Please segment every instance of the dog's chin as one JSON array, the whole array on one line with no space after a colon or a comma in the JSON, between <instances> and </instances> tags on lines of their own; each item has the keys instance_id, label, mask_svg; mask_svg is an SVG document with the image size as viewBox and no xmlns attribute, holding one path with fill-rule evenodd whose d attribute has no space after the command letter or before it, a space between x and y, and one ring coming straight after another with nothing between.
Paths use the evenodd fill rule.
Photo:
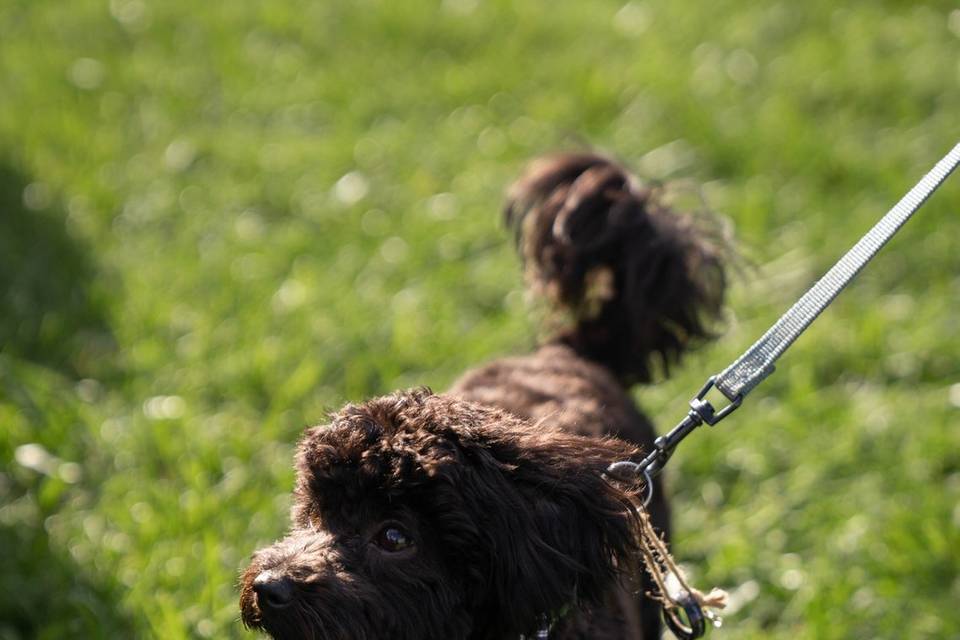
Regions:
<instances>
[{"instance_id":1,"label":"dog's chin","mask_svg":"<svg viewBox=\"0 0 960 640\"><path fill-rule=\"evenodd\" d=\"M252 630L263 630L263 622L262 615L256 603L256 598L252 589L245 585L242 589L240 602L241 614L241 620L245 627Z\"/></svg>"},{"instance_id":2,"label":"dog's chin","mask_svg":"<svg viewBox=\"0 0 960 640\"><path fill-rule=\"evenodd\" d=\"M258 631L276 640L311 639L316 637L313 631L307 627L288 624L296 620L296 616L286 616L282 621L264 617L254 601L243 603L241 616L244 626L253 631Z\"/></svg>"}]
</instances>

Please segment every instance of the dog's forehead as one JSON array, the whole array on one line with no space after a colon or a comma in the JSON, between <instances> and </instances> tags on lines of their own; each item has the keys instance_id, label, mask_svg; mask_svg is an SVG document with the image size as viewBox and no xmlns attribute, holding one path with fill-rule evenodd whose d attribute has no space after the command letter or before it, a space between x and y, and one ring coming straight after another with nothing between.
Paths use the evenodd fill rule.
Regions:
<instances>
[{"instance_id":1,"label":"dog's forehead","mask_svg":"<svg viewBox=\"0 0 960 640\"><path fill-rule=\"evenodd\" d=\"M387 410L373 403L362 405L350 405L334 416L328 424L310 428L306 433L305 444L324 447L337 452L343 461L367 459L380 452L388 452L399 447L421 445L438 437L430 422L413 419L397 410Z\"/></svg>"},{"instance_id":2,"label":"dog's forehead","mask_svg":"<svg viewBox=\"0 0 960 640\"><path fill-rule=\"evenodd\" d=\"M349 457L368 456L377 450L392 450L397 448L433 445L441 445L445 441L458 441L464 437L469 438L472 428L478 421L477 408L448 397L433 395L421 389L372 399L362 404L349 404L332 416L329 424L309 428L304 439L305 445L315 444L338 448Z\"/></svg>"},{"instance_id":3,"label":"dog's forehead","mask_svg":"<svg viewBox=\"0 0 960 640\"><path fill-rule=\"evenodd\" d=\"M446 402L439 397L396 394L357 405L349 405L333 416L330 424L309 428L300 444L297 460L299 493L305 498L325 507L361 502L387 503L420 490L452 463L460 460L460 432L449 424L455 422L457 403Z\"/></svg>"}]
</instances>

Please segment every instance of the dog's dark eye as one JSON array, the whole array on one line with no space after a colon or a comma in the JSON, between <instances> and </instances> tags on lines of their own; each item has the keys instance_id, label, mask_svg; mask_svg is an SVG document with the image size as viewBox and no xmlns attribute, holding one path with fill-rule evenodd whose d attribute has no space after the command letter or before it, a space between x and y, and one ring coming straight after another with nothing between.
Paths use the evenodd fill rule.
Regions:
<instances>
[{"instance_id":1,"label":"dog's dark eye","mask_svg":"<svg viewBox=\"0 0 960 640\"><path fill-rule=\"evenodd\" d=\"M389 552L398 552L413 546L413 541L410 535L399 526L394 524L383 527L374 539L374 543L380 548Z\"/></svg>"}]
</instances>

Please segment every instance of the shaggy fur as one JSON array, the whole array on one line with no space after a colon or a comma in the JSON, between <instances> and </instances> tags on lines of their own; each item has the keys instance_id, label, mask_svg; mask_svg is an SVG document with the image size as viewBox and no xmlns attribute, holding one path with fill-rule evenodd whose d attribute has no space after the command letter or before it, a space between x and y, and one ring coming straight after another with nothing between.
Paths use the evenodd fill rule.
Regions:
<instances>
[{"instance_id":1,"label":"shaggy fur","mask_svg":"<svg viewBox=\"0 0 960 640\"><path fill-rule=\"evenodd\" d=\"M628 386L675 362L686 349L709 336L708 324L720 309L725 279L718 249L686 216L670 212L612 161L592 154L558 156L538 163L512 188L506 218L516 231L529 282L565 317L565 325L533 354L497 361L468 373L444 396L423 389L396 393L342 409L328 424L306 430L297 450L297 477L290 535L256 554L240 581L243 623L278 638L330 640L514 640L532 635L548 619L553 639L636 640L659 638L659 618L654 603L641 595L649 586L638 563L635 513L644 488L607 482L602 473L612 461L638 458L654 441L653 425L633 405ZM650 509L654 524L667 535L670 519L662 490L657 488Z\"/></svg>"}]
</instances>

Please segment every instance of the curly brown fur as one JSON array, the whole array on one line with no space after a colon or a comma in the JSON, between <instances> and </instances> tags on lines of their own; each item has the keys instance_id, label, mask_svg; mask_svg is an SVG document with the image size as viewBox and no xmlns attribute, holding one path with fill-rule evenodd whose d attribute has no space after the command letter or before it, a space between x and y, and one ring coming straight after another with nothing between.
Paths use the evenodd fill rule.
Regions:
<instances>
[{"instance_id":1,"label":"curly brown fur","mask_svg":"<svg viewBox=\"0 0 960 640\"><path fill-rule=\"evenodd\" d=\"M653 425L634 405L627 386L650 377L655 359L668 366L697 341L709 337L708 320L720 310L724 280L719 254L687 217L668 212L649 191L640 190L623 169L598 155L557 156L537 163L513 189L506 216L516 230L529 279L574 322L530 355L500 359L465 374L445 396L422 390L401 392L343 408L328 425L309 428L299 444L290 535L255 554L240 583L243 623L277 637L328 640L513 640L535 633L545 616L553 621L553 640L650 640L660 637L657 604L640 595L650 587L638 564L636 513L640 488L608 484L602 473L612 461L638 458L654 441ZM670 512L659 485L649 509L654 526L668 536Z\"/></svg>"},{"instance_id":2,"label":"curly brown fur","mask_svg":"<svg viewBox=\"0 0 960 640\"><path fill-rule=\"evenodd\" d=\"M568 606L587 607L600 603L625 568L635 566L636 551L633 518L637 490L614 487L601 477L611 460L637 456L637 448L614 438L586 438L546 426L532 429L530 424L504 411L421 390L395 394L343 409L329 425L310 429L299 445L292 534L256 556L243 578L242 606L244 622L281 638L367 639L380 638L419 640L447 638L501 639L535 632L541 614L558 614ZM260 606L253 581L265 573L289 580L295 592L290 603L280 607ZM393 553L378 544L378 536L387 527L399 528L414 541L412 546Z\"/></svg>"}]
</instances>

